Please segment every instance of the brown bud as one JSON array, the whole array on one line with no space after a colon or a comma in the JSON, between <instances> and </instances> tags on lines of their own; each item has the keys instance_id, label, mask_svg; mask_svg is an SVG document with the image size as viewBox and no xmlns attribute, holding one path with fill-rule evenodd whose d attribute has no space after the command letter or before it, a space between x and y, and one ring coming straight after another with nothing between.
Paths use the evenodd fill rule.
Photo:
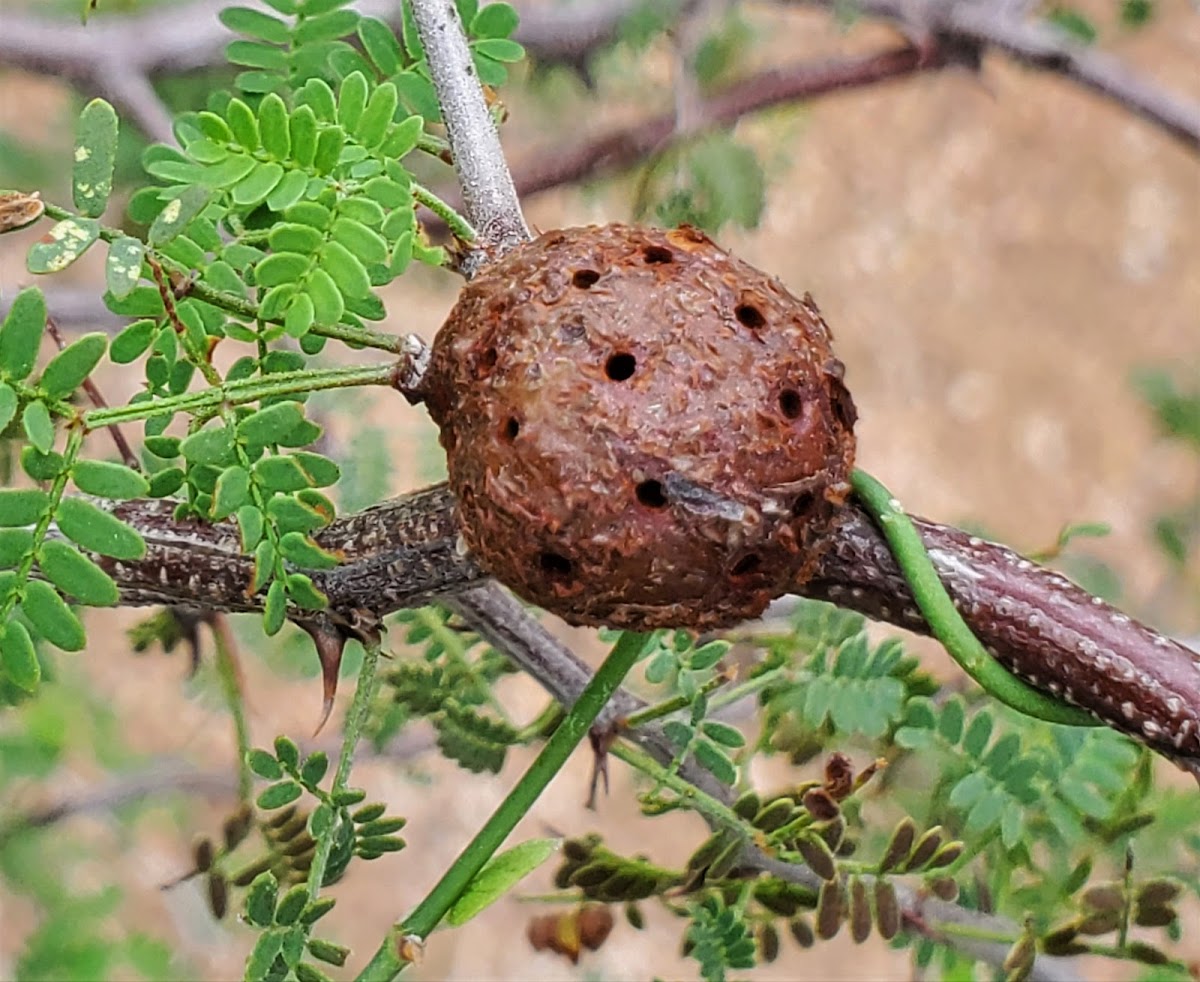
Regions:
<instances>
[{"instance_id":1,"label":"brown bud","mask_svg":"<svg viewBox=\"0 0 1200 982\"><path fill-rule=\"evenodd\" d=\"M772 278L728 254L695 229L666 231L613 225L552 231L511 251L468 284L433 344L426 403L440 431L466 542L488 571L526 598L574 623L647 629L660 626L720 627L759 615L773 597L793 590L812 575L837 510L849 492L855 411L830 345L830 331L810 299L797 299Z\"/></svg>"},{"instance_id":2,"label":"brown bud","mask_svg":"<svg viewBox=\"0 0 1200 982\"><path fill-rule=\"evenodd\" d=\"M835 752L826 760L824 775L824 788L835 801L841 801L849 795L854 787L854 768L850 759L845 753Z\"/></svg>"},{"instance_id":3,"label":"brown bud","mask_svg":"<svg viewBox=\"0 0 1200 982\"><path fill-rule=\"evenodd\" d=\"M757 944L760 958L763 963L770 964L777 959L779 952L779 933L771 923L759 924L756 934Z\"/></svg>"},{"instance_id":4,"label":"brown bud","mask_svg":"<svg viewBox=\"0 0 1200 982\"><path fill-rule=\"evenodd\" d=\"M941 826L935 826L924 833L917 842L905 866L905 870L920 870L930 861L941 846L942 842L942 830Z\"/></svg>"}]
</instances>

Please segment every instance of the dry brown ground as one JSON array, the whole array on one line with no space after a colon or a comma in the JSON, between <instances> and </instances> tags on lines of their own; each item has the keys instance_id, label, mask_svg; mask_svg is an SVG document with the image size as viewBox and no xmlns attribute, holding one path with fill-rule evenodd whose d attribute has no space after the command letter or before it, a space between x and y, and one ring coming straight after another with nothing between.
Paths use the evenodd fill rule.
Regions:
<instances>
[{"instance_id":1,"label":"dry brown ground","mask_svg":"<svg viewBox=\"0 0 1200 982\"><path fill-rule=\"evenodd\" d=\"M1198 605L1164 584L1146 538L1147 520L1191 489L1196 460L1159 442L1127 379L1137 365L1169 365L1194 381L1200 361L1200 162L1161 133L1066 83L988 58L981 80L951 72L842 96L744 123L738 131L771 159L771 196L761 229L722 237L738 253L816 297L833 327L860 412L860 463L888 482L911 510L949 520L973 520L1020 546L1045 545L1065 523L1085 519L1111 522L1113 535L1088 549L1122 570L1128 603L1180 632L1196 633ZM409 819L410 849L355 874L340 888L328 932L353 945L360 960L390 922L423 894L519 773L529 756L517 753L499 778L474 777L427 756L407 766L363 765L361 783ZM80 886L95 886L118 874L128 889L124 920L166 935L206 979L239 977L248 934L235 925L213 926L195 888L157 889L187 866L189 839L217 828L222 803L199 803L185 812L149 809L129 840L105 820L74 819L56 832L93 841L96 856L77 870ZM131 657L122 633L138 612L89 615L93 646L68 664L126 722L125 735L135 748L217 766L229 759L232 736L216 701L182 683L179 660ZM694 967L676 958L678 927L650 907L650 931L623 928L578 970L551 956L530 954L522 935L530 908L505 900L465 929L432 940L420 977L466 979L694 977ZM640 819L627 773L618 768L612 796L592 815L582 808L588 762L582 754L557 780L518 835L601 830L616 849L679 861L702 833L696 819ZM652 58L628 59L626 81L609 83L613 104L591 118L570 104L555 111L515 90L506 142L515 161L604 120L635 116L655 88L666 101L666 75ZM1164 3L1161 19L1141 35L1111 42L1117 54L1178 90L1200 99L1200 18L1183 3ZM780 962L755 974L764 979L905 978L907 961L873 942L853 951L841 939L803 957L786 944ZM307 734L317 712L315 684L282 681L250 652L245 659L253 732L261 744L280 731ZM62 140L65 99L56 83L0 75L0 125L41 141ZM540 228L628 217L630 185L620 182L547 194L529 202L529 218ZM392 431L397 492L419 483L428 466L411 462L430 437L424 416L395 397L374 402L370 417ZM449 276L412 276L391 292L392 328L432 335L454 296ZM29 906L0 892L0 978L11 973L21 938L35 921ZM788 46L863 48L866 30L843 40L819 19L804 18ZM20 262L29 235L6 241L0 255L0 284L6 291L30 281ZM104 779L82 762L48 789L29 788L30 801ZM503 692L524 719L541 701L531 683L513 679ZM112 398L129 395L136 379L108 378ZM79 284L96 281L96 263L68 275ZM590 634L573 632L581 651L596 652ZM525 886L544 889L549 875L541 872ZM351 438L345 419L336 436Z\"/></svg>"}]
</instances>

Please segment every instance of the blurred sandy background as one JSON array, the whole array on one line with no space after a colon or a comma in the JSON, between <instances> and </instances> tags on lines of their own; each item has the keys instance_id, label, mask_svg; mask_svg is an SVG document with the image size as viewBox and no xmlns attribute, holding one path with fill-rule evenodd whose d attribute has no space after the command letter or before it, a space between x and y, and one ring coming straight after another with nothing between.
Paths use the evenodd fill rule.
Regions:
<instances>
[{"instance_id":1,"label":"blurred sandy background","mask_svg":"<svg viewBox=\"0 0 1200 982\"><path fill-rule=\"evenodd\" d=\"M1084 547L1122 573L1125 605L1184 635L1200 631L1200 603L1163 580L1163 567L1147 543L1149 519L1189 494L1197 479L1196 458L1160 442L1128 379L1139 365L1168 366L1187 384L1200 374L1200 159L1152 127L1063 81L988 56L981 78L955 70L845 94L748 120L737 131L769 160L770 197L761 229L721 236L738 254L780 276L794 292L811 291L832 327L859 410L859 461L887 482L911 511L950 521L975 523L1022 548L1049 545L1063 524L1090 519L1112 524L1112 536ZM158 889L188 867L191 837L217 832L229 798L165 798L142 809L130 833L102 815L71 819L51 833L89 843L76 872L79 888L95 888L119 872L127 896L119 919L167 938L205 979L240 978L249 932L208 919L198 886ZM366 762L356 779L408 820L409 850L351 872L323 932L355 947L350 965L361 965L389 923L420 898L524 767L530 755L516 752L497 779L466 774L426 753L405 762ZM148 755L219 769L230 759L232 737L208 673L188 684L182 659L132 656L123 633L143 612L90 613L91 650L63 660L116 715L125 740ZM680 923L644 904L650 928L641 934L620 923L608 944L577 967L526 947L523 923L540 909L505 900L463 930L432 938L425 963L413 977L462 979L695 978L695 964L676 957ZM588 131L670 105L669 63L657 48L648 56L610 58L597 100L576 89L549 100L516 86L505 93L512 117L504 138L514 166ZM590 760L581 752L518 834L603 832L613 848L678 863L703 836L698 818L640 818L627 772L615 764L613 793L593 815L582 808ZM1200 99L1200 14L1180 0L1163 0L1154 23L1137 35L1106 34L1104 45L1129 64L1193 100ZM69 148L72 102L59 83L0 70L0 127L61 155ZM244 652L253 734L261 746L281 731L302 739L317 720L317 682L283 679L250 650ZM780 961L753 974L760 979L907 978L908 960L873 941L855 951L845 938L803 954L785 938ZM783 41L762 45L762 59L800 50L826 54L874 49L891 32L862 26L845 37L820 14L755 12L754 19ZM424 483L438 470L429 423L394 396L371 403L369 416L390 431L397 492ZM527 202L530 221L539 228L629 218L631 179L543 194ZM451 276L421 271L389 291L390 329L432 335L455 296ZM30 905L0 889L0 977L11 976L22 939L37 921ZM84 756L79 765L21 793L30 805L110 780ZM0 240L0 285L7 295L33 279L23 270L23 251L44 228ZM529 719L543 703L534 685L516 678L501 693L518 719ZM101 265L91 260L45 287L97 283ZM127 398L138 380L112 371L102 382L111 400ZM529 893L548 888L553 862L523 885ZM598 649L589 632L567 633L591 657ZM353 440L349 416L333 426L334 440ZM60 177L44 196L70 198ZM1089 5L1111 24L1110 3Z\"/></svg>"}]
</instances>

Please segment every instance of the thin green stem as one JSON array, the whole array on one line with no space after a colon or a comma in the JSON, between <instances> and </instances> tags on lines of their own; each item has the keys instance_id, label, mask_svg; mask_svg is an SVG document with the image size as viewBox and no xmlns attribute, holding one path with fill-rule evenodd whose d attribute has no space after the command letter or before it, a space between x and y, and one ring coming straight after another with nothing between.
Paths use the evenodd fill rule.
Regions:
<instances>
[{"instance_id":1,"label":"thin green stem","mask_svg":"<svg viewBox=\"0 0 1200 982\"><path fill-rule=\"evenodd\" d=\"M707 819L721 826L740 831L749 839L754 834L754 828L744 821L727 805L703 791L654 759L651 755L628 741L618 741L610 748L609 753L652 778L658 785L668 788L687 801L689 806Z\"/></svg>"},{"instance_id":2,"label":"thin green stem","mask_svg":"<svg viewBox=\"0 0 1200 982\"><path fill-rule=\"evenodd\" d=\"M377 640L364 645L364 655L360 669L355 693L346 717L340 754L337 766L329 793L331 797L346 789L357 745L364 731L376 685L376 674L382 646ZM307 886L310 899L314 899L318 896L334 841L337 823L331 823L329 829L317 839L317 845L309 873Z\"/></svg>"},{"instance_id":3,"label":"thin green stem","mask_svg":"<svg viewBox=\"0 0 1200 982\"><path fill-rule=\"evenodd\" d=\"M114 424L146 419L181 412L192 414L256 402L269 397L304 393L327 389L374 385L392 385L395 369L389 365L374 365L315 370L304 370L266 375L226 383L221 387L150 401L91 411L83 415L84 424L90 431Z\"/></svg>"},{"instance_id":4,"label":"thin green stem","mask_svg":"<svg viewBox=\"0 0 1200 982\"><path fill-rule=\"evenodd\" d=\"M886 488L868 473L855 469L851 479L854 492L881 529L924 617L933 634L966 673L994 697L1022 714L1063 725L1082 726L1100 725L1096 719L1082 710L1057 701L1015 677L991 657L960 615L940 580L921 538L911 520Z\"/></svg>"},{"instance_id":5,"label":"thin green stem","mask_svg":"<svg viewBox=\"0 0 1200 982\"><path fill-rule=\"evenodd\" d=\"M253 776L247 761L250 742L240 675L236 660L233 638L228 626L226 615L217 613L211 623L215 647L215 663L225 700L234 723L238 766L238 795L243 804L252 801L253 787Z\"/></svg>"},{"instance_id":6,"label":"thin green stem","mask_svg":"<svg viewBox=\"0 0 1200 982\"><path fill-rule=\"evenodd\" d=\"M312 333L351 345L383 350L393 354L402 354L404 350L404 337L366 330L343 324L329 326L315 325L310 329ZM218 289L202 280L194 280L190 286L190 296L244 319L255 322L261 319L259 305L237 294ZM46 201L44 214L57 221L78 217L74 212ZM156 254L157 261L166 269L187 277L191 273L185 266L161 254ZM101 226L98 237L109 244L116 239L126 237L127 233L117 228ZM280 319L272 323L282 323Z\"/></svg>"},{"instance_id":7,"label":"thin green stem","mask_svg":"<svg viewBox=\"0 0 1200 982\"><path fill-rule=\"evenodd\" d=\"M623 722L623 729L633 729L689 707L695 699L695 695L686 695L681 693L663 701L631 714ZM729 681L725 675L717 674L699 687L699 694L706 695Z\"/></svg>"},{"instance_id":8,"label":"thin green stem","mask_svg":"<svg viewBox=\"0 0 1200 982\"><path fill-rule=\"evenodd\" d=\"M414 181L412 185L412 192L415 199L422 205L442 219L453 234L459 239L466 242L473 242L477 237L477 233L467 220L449 205L428 189Z\"/></svg>"},{"instance_id":9,"label":"thin green stem","mask_svg":"<svg viewBox=\"0 0 1200 982\"><path fill-rule=\"evenodd\" d=\"M623 634L532 764L489 819L435 886L402 923L395 925L358 977L359 982L378 982L391 979L407 965L400 953L400 942L407 938L424 939L434 930L463 892L475 878L565 763L644 650L647 643L647 635L627 631Z\"/></svg>"}]
</instances>

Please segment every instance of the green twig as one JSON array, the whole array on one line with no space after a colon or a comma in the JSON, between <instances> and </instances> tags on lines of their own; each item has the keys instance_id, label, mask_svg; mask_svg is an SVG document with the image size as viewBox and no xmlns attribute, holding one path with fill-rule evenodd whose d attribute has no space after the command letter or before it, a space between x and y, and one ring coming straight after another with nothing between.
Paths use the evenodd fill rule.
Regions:
<instances>
[{"instance_id":1,"label":"green twig","mask_svg":"<svg viewBox=\"0 0 1200 982\"><path fill-rule=\"evenodd\" d=\"M328 389L373 385L393 385L395 370L391 365L375 365L278 373L225 383L220 387L149 401L91 411L83 415L84 424L90 431L110 425L182 412L193 414L252 403L275 396L298 394Z\"/></svg>"},{"instance_id":2,"label":"green twig","mask_svg":"<svg viewBox=\"0 0 1200 982\"><path fill-rule=\"evenodd\" d=\"M444 221L452 233L459 239L465 242L473 242L477 237L477 233L467 220L448 204L431 191L418 183L413 181L412 186L413 196L417 201Z\"/></svg>"},{"instance_id":3,"label":"green twig","mask_svg":"<svg viewBox=\"0 0 1200 982\"><path fill-rule=\"evenodd\" d=\"M1022 714L1063 725L1084 726L1100 725L1096 719L1082 710L1057 701L1017 678L991 657L960 615L941 582L915 526L886 488L868 473L855 469L851 479L854 492L879 526L912 592L917 605L934 635L966 673L994 697Z\"/></svg>"},{"instance_id":4,"label":"green twig","mask_svg":"<svg viewBox=\"0 0 1200 982\"><path fill-rule=\"evenodd\" d=\"M344 324L328 326L313 325L311 333L355 346L368 347L396 354L404 354L405 339L401 336L371 331ZM190 283L189 296L249 321L261 320L259 305L237 294L218 289L202 280L196 280ZM75 213L63 207L45 202L45 215L57 221L79 217ZM191 271L187 267L157 252L156 258L163 268L180 275L189 276ZM99 239L111 244L116 239L126 237L128 233L118 228L100 226ZM266 323L283 323L281 318Z\"/></svg>"},{"instance_id":5,"label":"green twig","mask_svg":"<svg viewBox=\"0 0 1200 982\"><path fill-rule=\"evenodd\" d=\"M332 799L346 789L356 747L364 731L376 685L376 674L381 648L379 641L375 640L364 644L364 652L354 696L345 721L340 755L329 794ZM324 833L317 837L317 843L308 877L308 892L310 899L316 899L323 881L328 860L336 838L337 822L332 822Z\"/></svg>"},{"instance_id":6,"label":"green twig","mask_svg":"<svg viewBox=\"0 0 1200 982\"><path fill-rule=\"evenodd\" d=\"M359 982L378 982L391 979L408 964L401 955L400 946L405 939L414 938L418 943L432 932L560 770L644 650L647 642L647 635L626 631L622 636L529 768L479 832L431 891L402 923L395 925L358 977Z\"/></svg>"}]
</instances>

